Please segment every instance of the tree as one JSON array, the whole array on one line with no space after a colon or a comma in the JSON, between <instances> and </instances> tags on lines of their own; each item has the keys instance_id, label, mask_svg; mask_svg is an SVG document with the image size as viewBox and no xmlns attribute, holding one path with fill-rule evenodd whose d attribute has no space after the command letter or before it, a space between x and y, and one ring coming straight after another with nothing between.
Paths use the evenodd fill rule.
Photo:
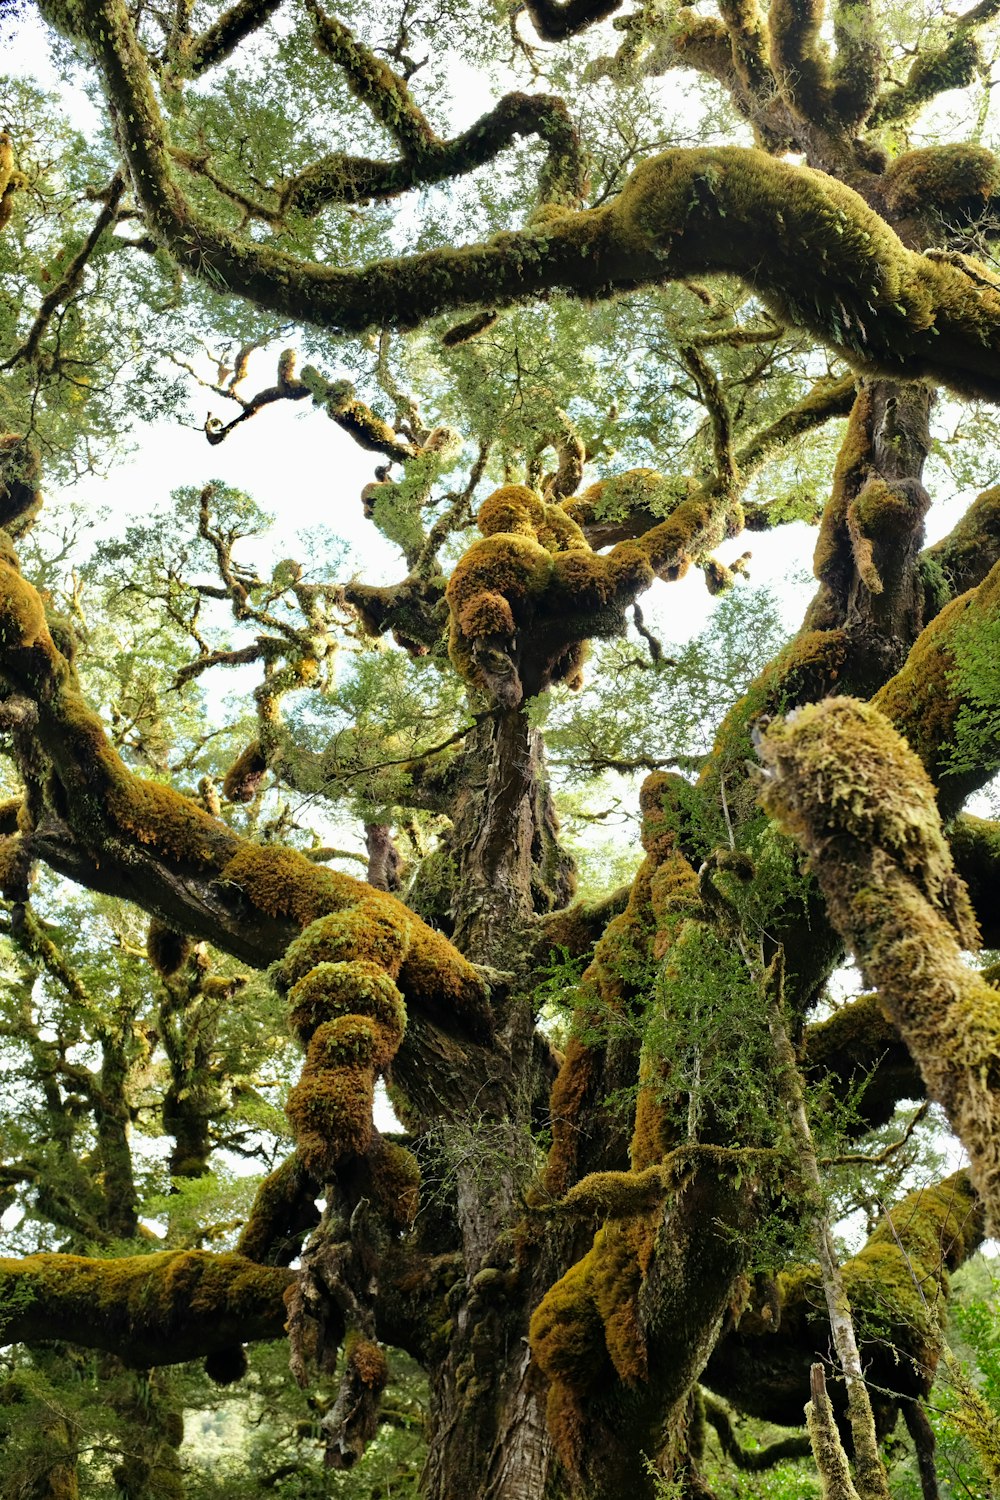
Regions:
<instances>
[{"instance_id":1,"label":"tree","mask_svg":"<svg viewBox=\"0 0 1000 1500\"><path fill-rule=\"evenodd\" d=\"M938 1493L926 1398L937 1364L948 1275L1000 1219L1000 997L968 956L997 943L995 822L962 809L1000 765L996 659L1000 493L990 472L1000 387L1000 281L994 268L1000 169L988 143L996 6L879 14L864 0L834 5L718 1L717 13L591 0L330 13L314 0L147 8L116 0L38 0L67 70L101 101L86 142L32 88L8 81L0 160L4 359L0 578L0 717L10 777L0 861L11 948L4 1021L12 1102L2 1179L25 1253L0 1262L0 1312L12 1355L2 1418L22 1494L185 1494L181 1410L210 1403L190 1360L235 1393L229 1410L293 1424L296 1396L265 1353L251 1392L243 1348L289 1337L292 1374L323 1391L312 1427L337 1475L351 1472L379 1431L394 1349L425 1371L430 1393L423 1496L710 1495L708 1425L738 1469L811 1454L826 1496L889 1494L879 1444L904 1416L927 1498ZM306 555L263 566L256 501L217 480L80 557L46 531L40 485L109 456L139 418L180 401L174 371L196 378L232 416L205 420L210 445L308 403L373 457L363 514L401 562L389 584L357 576L316 533ZM729 539L818 522L813 599L785 645L772 601L745 588ZM582 894L558 814L594 818L595 789L628 801L641 771L641 865ZM900 1100L940 1104L970 1163L928 1187L909 1177L918 1122L892 1123ZM694 567L720 602L707 634L673 649L643 605ZM926 480L982 490L947 536L925 548ZM497 96L475 123L451 129L448 78L461 65ZM255 1471L260 1489L324 1493L322 1474L296 1457ZM870 988L823 1020L816 1008L846 950ZM830 1204L868 1209L868 1241L839 1265ZM238 1152L271 1167L247 1206L212 1152ZM205 689L230 667L254 688L221 726ZM763 1452L740 1446L731 1411L796 1429ZM694 82L683 147L662 78ZM132 1130L170 1138L168 1170L144 1167ZM342 872L349 823L365 829L365 879ZM950 447L931 439L934 406L965 427ZM378 1080L388 1087L399 1129L373 1125ZM250 395L251 360L263 350L275 375ZM821 1379L831 1329L844 1380ZM305 1062L280 1033L282 1004Z\"/></svg>"}]
</instances>

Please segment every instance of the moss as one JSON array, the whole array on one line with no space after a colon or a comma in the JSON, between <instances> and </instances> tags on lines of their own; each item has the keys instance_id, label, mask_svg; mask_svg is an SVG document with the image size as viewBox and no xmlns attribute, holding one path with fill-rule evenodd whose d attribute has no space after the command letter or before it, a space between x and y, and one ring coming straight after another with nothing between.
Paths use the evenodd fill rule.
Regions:
<instances>
[{"instance_id":1,"label":"moss","mask_svg":"<svg viewBox=\"0 0 1000 1500\"><path fill-rule=\"evenodd\" d=\"M419 1207L421 1174L419 1164L415 1156L403 1147L382 1137L378 1137L366 1157L369 1189L373 1200L381 1215L394 1231L402 1233L413 1225Z\"/></svg>"},{"instance_id":2,"label":"moss","mask_svg":"<svg viewBox=\"0 0 1000 1500\"><path fill-rule=\"evenodd\" d=\"M387 1383L389 1372L388 1362L384 1351L370 1339L355 1335L349 1336L346 1345L346 1357L359 1381L371 1390L380 1392Z\"/></svg>"},{"instance_id":3,"label":"moss","mask_svg":"<svg viewBox=\"0 0 1000 1500\"><path fill-rule=\"evenodd\" d=\"M970 946L976 943L975 921L966 893L953 873L950 854L937 813L934 788L917 757L874 707L846 697L808 705L769 730L765 741L767 764L775 769L776 780L764 783L763 802L790 831L842 830L868 848L882 849L918 880L929 901L939 907Z\"/></svg>"},{"instance_id":4,"label":"moss","mask_svg":"<svg viewBox=\"0 0 1000 1500\"><path fill-rule=\"evenodd\" d=\"M338 1058L334 1066L311 1069L308 1062L299 1081L289 1093L285 1109L295 1137L297 1150L307 1170L320 1182L328 1181L343 1156L365 1154L372 1139L372 1110L374 1094L374 1079L371 1066L363 1062L348 1064Z\"/></svg>"},{"instance_id":5,"label":"moss","mask_svg":"<svg viewBox=\"0 0 1000 1500\"><path fill-rule=\"evenodd\" d=\"M168 1251L107 1261L58 1254L38 1254L15 1260L0 1260L0 1302L5 1334L11 1342L58 1338L118 1354L128 1363L147 1365L184 1361L243 1340L282 1337L285 1312L281 1296L293 1279L293 1272L258 1265L235 1253L214 1254L200 1251Z\"/></svg>"},{"instance_id":6,"label":"moss","mask_svg":"<svg viewBox=\"0 0 1000 1500\"><path fill-rule=\"evenodd\" d=\"M374 963L393 980L398 974L411 942L412 922L405 908L391 897L371 890L359 882L354 885L358 897L352 904L329 912L310 923L289 946L282 960L281 975L285 985L293 986L317 965L350 962Z\"/></svg>"},{"instance_id":7,"label":"moss","mask_svg":"<svg viewBox=\"0 0 1000 1500\"><path fill-rule=\"evenodd\" d=\"M963 219L979 216L990 200L1000 194L1000 166L994 153L985 148L966 144L953 144L905 152L891 164L883 178L883 187L890 212L898 215L946 213L948 218Z\"/></svg>"},{"instance_id":8,"label":"moss","mask_svg":"<svg viewBox=\"0 0 1000 1500\"><path fill-rule=\"evenodd\" d=\"M500 648L508 654L507 676L516 662L523 691L534 694L557 680L578 686L586 638L620 633L625 627L625 609L656 577L680 577L690 563L740 527L743 515L732 504L690 500L679 505L670 518L635 541L620 542L607 557L592 551L576 520L602 508L591 493L555 506L523 486L508 485L488 496L478 515L484 538L472 544L457 565L445 592L450 611L449 653L458 672L473 686L490 689L482 650ZM638 469L602 483L612 506L652 506L665 483L660 476ZM517 635L526 626L531 626L530 640Z\"/></svg>"},{"instance_id":9,"label":"moss","mask_svg":"<svg viewBox=\"0 0 1000 1500\"><path fill-rule=\"evenodd\" d=\"M575 1471L582 1455L578 1443L584 1427L585 1398L605 1386L612 1373L627 1386L643 1385L648 1379L646 1347L638 1301L640 1289L654 1254L658 1215L603 1227L596 1235L591 1250L548 1290L532 1316L528 1335L533 1357L551 1383L547 1414L551 1434L564 1462Z\"/></svg>"},{"instance_id":10,"label":"moss","mask_svg":"<svg viewBox=\"0 0 1000 1500\"><path fill-rule=\"evenodd\" d=\"M870 123L874 125L911 120L925 104L942 92L966 86L974 80L980 61L978 45L971 29L957 29L942 48L921 47L902 84L886 90L876 105Z\"/></svg>"},{"instance_id":11,"label":"moss","mask_svg":"<svg viewBox=\"0 0 1000 1500\"><path fill-rule=\"evenodd\" d=\"M237 1244L238 1252L250 1259L270 1264L286 1264L294 1258L303 1234L317 1222L319 1216L314 1203L315 1187L297 1154L293 1152L281 1165L259 1183L250 1214L244 1225Z\"/></svg>"},{"instance_id":12,"label":"moss","mask_svg":"<svg viewBox=\"0 0 1000 1500\"><path fill-rule=\"evenodd\" d=\"M530 1320L529 1339L533 1357L547 1378L578 1394L591 1390L610 1372L603 1325L591 1292L591 1261L589 1253L550 1287Z\"/></svg>"},{"instance_id":13,"label":"moss","mask_svg":"<svg viewBox=\"0 0 1000 1500\"><path fill-rule=\"evenodd\" d=\"M861 1252L843 1263L842 1274L871 1380L889 1390L914 1395L928 1393L940 1352L941 1303L948 1293L949 1272L963 1262L983 1238L982 1214L967 1174L961 1171L937 1184L911 1193L882 1218ZM829 1338L825 1302L818 1266L800 1266L780 1273L777 1279L779 1317L764 1320L754 1311L743 1314L740 1332L781 1338L820 1352Z\"/></svg>"},{"instance_id":14,"label":"moss","mask_svg":"<svg viewBox=\"0 0 1000 1500\"><path fill-rule=\"evenodd\" d=\"M769 731L760 748L770 773L763 790L764 805L809 853L834 924L845 938L919 1065L930 1096L940 1101L969 1154L974 1180L994 1221L1000 1220L1000 995L962 961L961 948L977 948L979 936L967 891L955 873L936 807L934 787L920 762L875 707L840 698L809 707Z\"/></svg>"},{"instance_id":15,"label":"moss","mask_svg":"<svg viewBox=\"0 0 1000 1500\"><path fill-rule=\"evenodd\" d=\"M251 904L270 917L291 919L304 927L330 911L337 911L349 905L367 889L361 882L333 871L319 868L296 850L245 843L239 846L221 870L220 879L240 888Z\"/></svg>"},{"instance_id":16,"label":"moss","mask_svg":"<svg viewBox=\"0 0 1000 1500\"><path fill-rule=\"evenodd\" d=\"M981 584L949 603L917 638L902 669L874 696L873 703L887 716L916 752L939 787L945 785L959 739L958 730L965 700L956 670L963 643L985 635L1000 616L1000 565L995 565Z\"/></svg>"},{"instance_id":17,"label":"moss","mask_svg":"<svg viewBox=\"0 0 1000 1500\"><path fill-rule=\"evenodd\" d=\"M913 486L895 485L871 477L847 507L846 521L856 567L861 580L872 594L881 594L884 587L883 578L906 554L906 545L922 515L922 492Z\"/></svg>"},{"instance_id":18,"label":"moss","mask_svg":"<svg viewBox=\"0 0 1000 1500\"><path fill-rule=\"evenodd\" d=\"M352 1013L369 1017L386 1029L401 1036L405 1026L406 1014L402 996L388 973L375 963L363 960L346 962L321 962L308 971L293 987L289 996L291 1027L301 1041L307 1044L321 1022Z\"/></svg>"},{"instance_id":19,"label":"moss","mask_svg":"<svg viewBox=\"0 0 1000 1500\"><path fill-rule=\"evenodd\" d=\"M935 598L936 608L928 609L927 618L931 618L948 602L951 595L963 593L981 583L1000 555L1000 484L981 492L950 533L924 553L923 562L936 565L943 571L949 587L945 591L938 587Z\"/></svg>"}]
</instances>

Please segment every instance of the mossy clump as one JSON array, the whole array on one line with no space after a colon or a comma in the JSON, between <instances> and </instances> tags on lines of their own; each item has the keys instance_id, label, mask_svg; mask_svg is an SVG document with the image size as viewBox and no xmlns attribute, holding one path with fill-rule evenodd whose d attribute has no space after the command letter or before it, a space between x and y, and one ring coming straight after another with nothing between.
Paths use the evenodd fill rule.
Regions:
<instances>
[{"instance_id":1,"label":"mossy clump","mask_svg":"<svg viewBox=\"0 0 1000 1500\"><path fill-rule=\"evenodd\" d=\"M645 541L620 543L607 557L594 553L573 516L573 501L560 505L544 500L525 486L507 485L494 492L482 505L478 521L484 537L472 544L457 565L445 592L450 611L450 656L456 668L468 683L497 694L533 695L556 681L579 687L587 638L619 634L625 627L624 608L652 583L656 569ZM512 690L507 679L518 673L518 687Z\"/></svg>"},{"instance_id":2,"label":"mossy clump","mask_svg":"<svg viewBox=\"0 0 1000 1500\"><path fill-rule=\"evenodd\" d=\"M296 850L274 846L262 846L246 842L238 845L219 873L222 880L239 888L250 903L269 917L290 919L303 928L321 916L354 904L368 889L362 882L330 870L319 868Z\"/></svg>"},{"instance_id":3,"label":"mossy clump","mask_svg":"<svg viewBox=\"0 0 1000 1500\"><path fill-rule=\"evenodd\" d=\"M871 700L889 718L917 754L943 794L942 806L951 803L948 776L961 770L970 750L977 767L998 752L996 736L988 719L982 736L975 730L972 745L963 745L963 728L968 726L961 666L964 658L974 654L981 641L988 647L1000 613L1000 564L995 564L982 583L950 602L922 631L900 671Z\"/></svg>"},{"instance_id":4,"label":"mossy clump","mask_svg":"<svg viewBox=\"0 0 1000 1500\"><path fill-rule=\"evenodd\" d=\"M412 923L403 905L392 898L356 883L359 899L312 921L289 946L281 963L281 980L287 986L293 986L318 964L338 964L349 961L374 963L394 980L410 947Z\"/></svg>"},{"instance_id":5,"label":"mossy clump","mask_svg":"<svg viewBox=\"0 0 1000 1500\"><path fill-rule=\"evenodd\" d=\"M402 996L388 973L370 960L345 962L322 962L310 969L293 987L289 996L291 1028L304 1044L308 1044L319 1025L325 1021L352 1014L367 1016L392 1034L401 1036L405 1026L406 1013Z\"/></svg>"},{"instance_id":6,"label":"mossy clump","mask_svg":"<svg viewBox=\"0 0 1000 1500\"><path fill-rule=\"evenodd\" d=\"M954 873L936 807L935 789L918 758L873 706L845 697L807 705L769 729L761 753L772 774L761 791L764 805L790 833L806 835L810 844L827 829L843 832L867 846L886 851L918 880L929 901L945 913L969 947L977 942L975 921L966 893Z\"/></svg>"},{"instance_id":7,"label":"mossy clump","mask_svg":"<svg viewBox=\"0 0 1000 1500\"><path fill-rule=\"evenodd\" d=\"M295 1136L297 1150L307 1170L321 1183L327 1181L343 1156L364 1155L370 1144L373 1132L372 1113L374 1094L374 1077L372 1063L376 1050L374 1038L357 1030L339 1046L341 1038L324 1035L326 1028L321 1028L312 1043L301 1077L289 1094L285 1108ZM351 1043L358 1057L352 1062L346 1054ZM332 1054L325 1044L332 1042Z\"/></svg>"},{"instance_id":8,"label":"mossy clump","mask_svg":"<svg viewBox=\"0 0 1000 1500\"><path fill-rule=\"evenodd\" d=\"M847 506L846 520L856 567L861 580L872 594L882 594L884 587L884 575L890 576L894 565L905 558L907 544L926 507L926 492L915 484L892 484L873 476Z\"/></svg>"},{"instance_id":9,"label":"mossy clump","mask_svg":"<svg viewBox=\"0 0 1000 1500\"><path fill-rule=\"evenodd\" d=\"M944 1105L950 1123L968 1151L973 1179L994 1222L1000 1223L1000 1005L998 993L964 962L961 950L978 948L979 935L968 893L953 868L935 803L934 788L917 758L874 707L843 698L814 705L769 730L760 750L770 774L762 792L765 807L806 849L827 903L828 911L920 1067L929 1095Z\"/></svg>"},{"instance_id":10,"label":"mossy clump","mask_svg":"<svg viewBox=\"0 0 1000 1500\"><path fill-rule=\"evenodd\" d=\"M639 1307L639 1293L655 1252L658 1213L607 1225L597 1232L591 1250L549 1289L531 1318L529 1340L534 1359L551 1383L546 1412L550 1431L563 1460L573 1473L578 1470L581 1454L577 1445L584 1423L586 1398L616 1377L626 1386L643 1385L649 1377L645 1339Z\"/></svg>"},{"instance_id":11,"label":"mossy clump","mask_svg":"<svg viewBox=\"0 0 1000 1500\"><path fill-rule=\"evenodd\" d=\"M889 212L898 216L935 214L964 221L981 216L992 200L1000 196L1000 166L994 153L985 148L967 144L953 144L908 151L893 161L882 180Z\"/></svg>"}]
</instances>

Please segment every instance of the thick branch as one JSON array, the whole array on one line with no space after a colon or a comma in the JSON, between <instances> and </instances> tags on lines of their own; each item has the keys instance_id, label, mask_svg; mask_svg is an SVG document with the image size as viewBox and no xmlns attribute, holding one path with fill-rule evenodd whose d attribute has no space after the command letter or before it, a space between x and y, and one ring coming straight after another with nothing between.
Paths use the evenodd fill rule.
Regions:
<instances>
[{"instance_id":1,"label":"thick branch","mask_svg":"<svg viewBox=\"0 0 1000 1500\"><path fill-rule=\"evenodd\" d=\"M1000 401L1000 290L980 284L960 266L908 252L890 228L850 189L821 174L781 162L753 149L715 148L671 151L638 167L617 200L599 209L567 214L480 245L439 249L354 270L317 265L216 226L196 211L175 180L162 117L123 0L99 0L74 16L99 67L136 193L152 232L185 269L282 316L344 332L378 326L411 327L440 312L519 301L556 288L592 295L714 271L743 275L787 321L806 327L861 369L902 377L930 376L964 393ZM57 0L44 0L44 11L57 23L66 19Z\"/></svg>"},{"instance_id":2,"label":"thick branch","mask_svg":"<svg viewBox=\"0 0 1000 1500\"><path fill-rule=\"evenodd\" d=\"M0 1261L0 1331L5 1342L64 1341L113 1353L127 1363L141 1367L183 1362L253 1340L282 1338L286 1313L283 1295L295 1278L291 1271L261 1266L239 1255L188 1251L166 1252L111 1261L48 1253Z\"/></svg>"},{"instance_id":3,"label":"thick branch","mask_svg":"<svg viewBox=\"0 0 1000 1500\"><path fill-rule=\"evenodd\" d=\"M769 775L761 796L766 808L809 854L834 924L849 945L921 1069L930 1096L944 1105L949 1121L969 1153L973 1178L993 1221L1000 1222L1000 994L962 962L961 949L978 947L979 938L968 896L954 870L937 811L934 789L918 759L875 708L844 697L805 707L768 731L760 748Z\"/></svg>"},{"instance_id":4,"label":"thick branch","mask_svg":"<svg viewBox=\"0 0 1000 1500\"><path fill-rule=\"evenodd\" d=\"M919 1071L897 1031L880 1006L877 995L867 994L836 1011L831 1018L806 1029L802 1069L809 1083L825 1084L836 1099L852 1098L853 1117L847 1125L860 1133L889 1122L900 1099L921 1099L926 1091Z\"/></svg>"},{"instance_id":5,"label":"thick branch","mask_svg":"<svg viewBox=\"0 0 1000 1500\"><path fill-rule=\"evenodd\" d=\"M895 1425L900 1396L911 1399L928 1393L940 1352L939 1303L948 1290L948 1274L972 1254L984 1238L983 1216L966 1173L958 1173L931 1187L916 1190L886 1212L860 1253L843 1263L842 1272L858 1324L862 1353L879 1432L883 1435ZM747 1414L785 1426L799 1426L809 1390L809 1370L814 1359L827 1357L830 1332L818 1266L799 1266L780 1273L764 1300L753 1303L714 1351L704 1377L709 1386ZM839 1386L834 1397L843 1406L843 1394Z\"/></svg>"},{"instance_id":6,"label":"thick branch","mask_svg":"<svg viewBox=\"0 0 1000 1500\"><path fill-rule=\"evenodd\" d=\"M949 843L956 870L967 887L985 947L989 949L1000 949L1000 842L1000 823L962 813L949 828Z\"/></svg>"},{"instance_id":7,"label":"thick branch","mask_svg":"<svg viewBox=\"0 0 1000 1500\"><path fill-rule=\"evenodd\" d=\"M939 804L945 817L955 813L967 796L990 780L1000 759L1000 727L986 704L976 702L977 684L962 664L988 652L1000 618L1000 563L996 563L982 583L946 605L917 638L902 669L882 687L873 700L917 754L937 787Z\"/></svg>"},{"instance_id":8,"label":"thick branch","mask_svg":"<svg viewBox=\"0 0 1000 1500\"><path fill-rule=\"evenodd\" d=\"M178 71L186 76L196 77L222 62L249 36L263 25L280 7L282 0L237 0L216 22L197 37L187 37L182 40L177 61Z\"/></svg>"}]
</instances>

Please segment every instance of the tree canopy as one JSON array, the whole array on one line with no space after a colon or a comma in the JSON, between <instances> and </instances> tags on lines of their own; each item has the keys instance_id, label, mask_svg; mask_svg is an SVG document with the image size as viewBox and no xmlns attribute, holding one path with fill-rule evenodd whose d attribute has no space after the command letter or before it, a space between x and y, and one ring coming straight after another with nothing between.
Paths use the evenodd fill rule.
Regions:
<instances>
[{"instance_id":1,"label":"tree canopy","mask_svg":"<svg viewBox=\"0 0 1000 1500\"><path fill-rule=\"evenodd\" d=\"M973 1295L946 1338L950 1281L1000 1223L1000 836L988 790L1000 763L1000 263L1000 155L995 154L1000 7L809 0L548 0L320 5L317 0L43 0L0 8L0 28L45 30L61 87L0 78L0 973L1 1489L29 1500L398 1495L518 1500L821 1495L827 1500L927 1500L1000 1484L1000 1365L989 1294ZM152 421L190 421L206 407L204 481L139 495L90 537L72 482L116 467ZM251 431L271 449L254 494L213 475ZM783 547L814 575L776 592L754 582L754 556ZM330 464L308 473L300 433L326 414ZM348 445L367 465L360 492L338 469Z\"/></svg>"}]
</instances>

